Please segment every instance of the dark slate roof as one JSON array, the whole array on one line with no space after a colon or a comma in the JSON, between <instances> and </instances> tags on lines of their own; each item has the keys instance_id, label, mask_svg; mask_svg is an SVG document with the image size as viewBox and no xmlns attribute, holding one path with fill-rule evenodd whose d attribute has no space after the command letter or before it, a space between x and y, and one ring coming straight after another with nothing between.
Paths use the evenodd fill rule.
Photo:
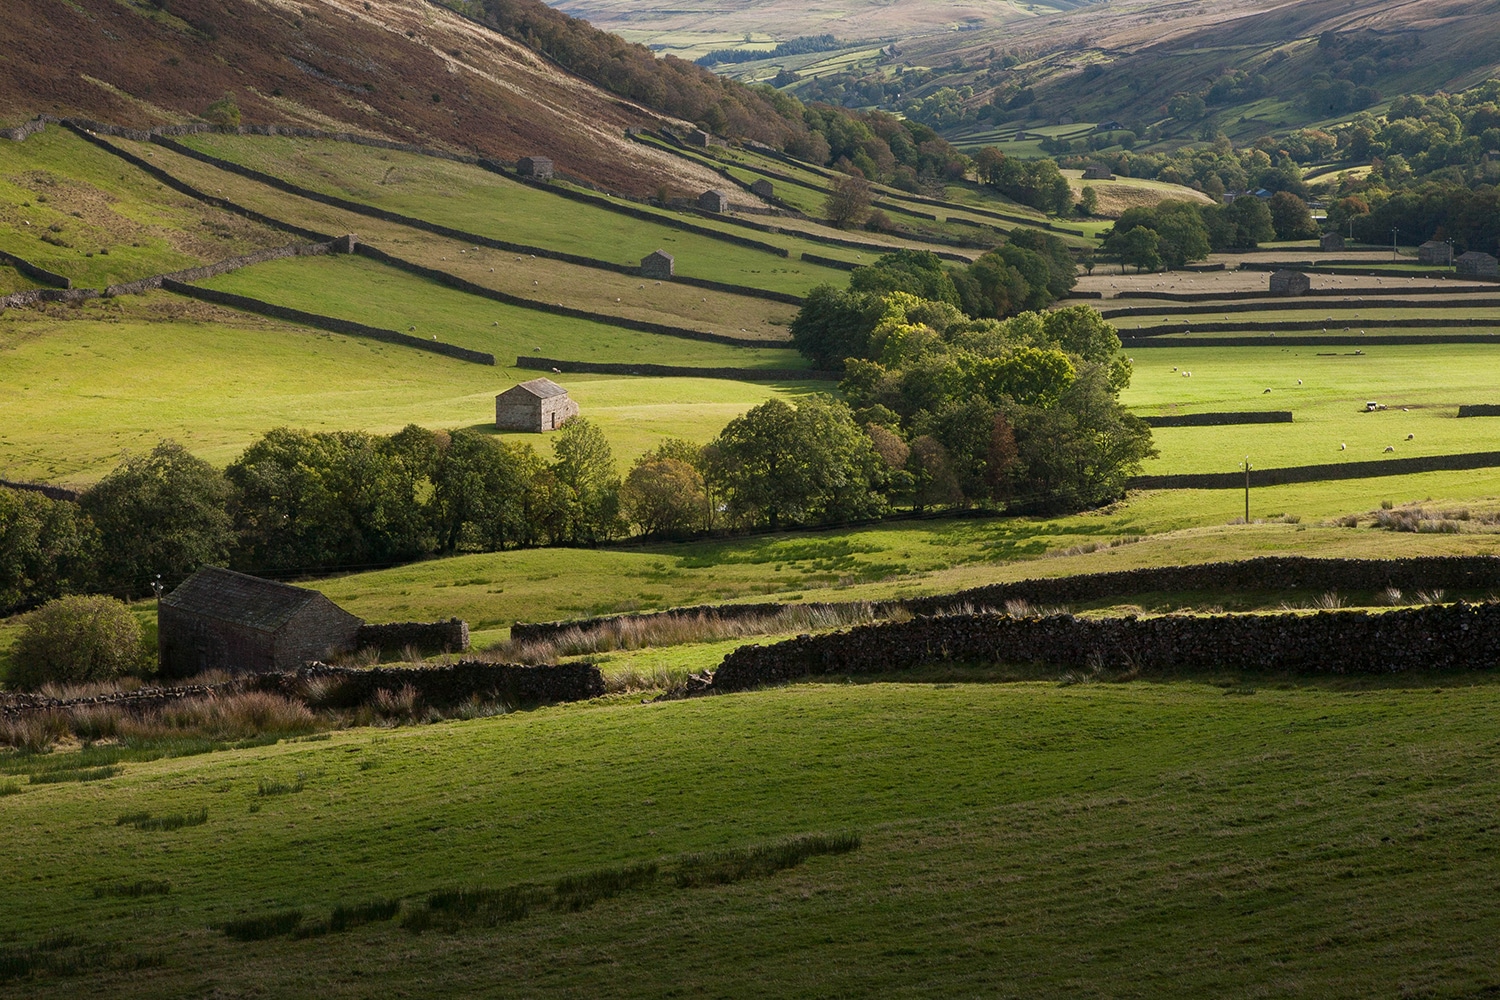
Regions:
<instances>
[{"instance_id":1,"label":"dark slate roof","mask_svg":"<svg viewBox=\"0 0 1500 1000\"><path fill-rule=\"evenodd\" d=\"M1304 273L1300 271L1291 269L1279 269L1273 273L1271 277L1307 277Z\"/></svg>"},{"instance_id":2,"label":"dark slate roof","mask_svg":"<svg viewBox=\"0 0 1500 1000\"><path fill-rule=\"evenodd\" d=\"M673 255L659 249L646 256L645 260L649 260L654 258L659 259L664 259L668 261L674 261Z\"/></svg>"},{"instance_id":3,"label":"dark slate roof","mask_svg":"<svg viewBox=\"0 0 1500 1000\"><path fill-rule=\"evenodd\" d=\"M276 632L298 611L312 601L322 597L318 592L215 567L203 567L170 593L161 598L160 603L187 613L200 615L266 632Z\"/></svg>"},{"instance_id":4,"label":"dark slate roof","mask_svg":"<svg viewBox=\"0 0 1500 1000\"><path fill-rule=\"evenodd\" d=\"M1480 261L1496 259L1492 255L1478 251L1469 251L1457 257L1457 260Z\"/></svg>"},{"instance_id":5,"label":"dark slate roof","mask_svg":"<svg viewBox=\"0 0 1500 1000\"><path fill-rule=\"evenodd\" d=\"M542 377L521 383L501 395L510 395L520 389L536 398L543 399L550 398L567 394L567 390L548 378Z\"/></svg>"},{"instance_id":6,"label":"dark slate roof","mask_svg":"<svg viewBox=\"0 0 1500 1000\"><path fill-rule=\"evenodd\" d=\"M1429 240L1420 245L1423 248L1442 248L1447 246L1446 242L1435 240Z\"/></svg>"}]
</instances>

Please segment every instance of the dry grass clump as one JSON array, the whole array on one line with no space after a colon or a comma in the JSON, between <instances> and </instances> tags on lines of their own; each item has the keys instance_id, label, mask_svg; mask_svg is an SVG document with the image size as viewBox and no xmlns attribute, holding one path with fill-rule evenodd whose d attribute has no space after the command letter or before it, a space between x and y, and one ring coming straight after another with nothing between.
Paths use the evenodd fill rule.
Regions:
<instances>
[{"instance_id":1,"label":"dry grass clump","mask_svg":"<svg viewBox=\"0 0 1500 1000\"><path fill-rule=\"evenodd\" d=\"M1390 508L1383 506L1381 510L1374 512L1372 526L1392 531L1419 533L1457 533L1480 530L1485 526L1500 524L1500 512L1474 512L1467 508L1460 508L1445 510L1430 510L1421 506Z\"/></svg>"}]
</instances>

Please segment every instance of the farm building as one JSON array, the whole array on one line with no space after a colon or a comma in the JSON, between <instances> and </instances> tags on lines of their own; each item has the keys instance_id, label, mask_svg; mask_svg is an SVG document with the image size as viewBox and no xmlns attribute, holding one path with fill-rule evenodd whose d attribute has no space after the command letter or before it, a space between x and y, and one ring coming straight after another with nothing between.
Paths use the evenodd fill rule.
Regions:
<instances>
[{"instance_id":1,"label":"farm building","mask_svg":"<svg viewBox=\"0 0 1500 1000\"><path fill-rule=\"evenodd\" d=\"M1274 295L1289 296L1298 296L1307 294L1310 289L1310 279L1306 274L1295 270L1283 269L1271 274L1269 281L1270 292Z\"/></svg>"},{"instance_id":2,"label":"farm building","mask_svg":"<svg viewBox=\"0 0 1500 1000\"><path fill-rule=\"evenodd\" d=\"M1335 232L1324 233L1320 238L1320 248L1324 251L1337 251L1344 250L1346 245L1344 237L1340 234Z\"/></svg>"},{"instance_id":3,"label":"farm building","mask_svg":"<svg viewBox=\"0 0 1500 1000\"><path fill-rule=\"evenodd\" d=\"M1098 164L1092 164L1085 167L1083 174L1083 180L1115 180L1115 175L1106 166Z\"/></svg>"},{"instance_id":4,"label":"farm building","mask_svg":"<svg viewBox=\"0 0 1500 1000\"><path fill-rule=\"evenodd\" d=\"M657 250L641 259L640 266L640 273L643 277L661 280L673 278L674 272L674 257L662 250Z\"/></svg>"},{"instance_id":5,"label":"farm building","mask_svg":"<svg viewBox=\"0 0 1500 1000\"><path fill-rule=\"evenodd\" d=\"M538 180L552 180L554 173L553 161L549 158L536 156L524 156L517 161L517 172L522 176L531 177Z\"/></svg>"},{"instance_id":6,"label":"farm building","mask_svg":"<svg viewBox=\"0 0 1500 1000\"><path fill-rule=\"evenodd\" d=\"M1459 256L1455 261L1457 272L1464 275L1483 277L1500 277L1500 260L1489 254L1477 251L1469 251Z\"/></svg>"},{"instance_id":7,"label":"farm building","mask_svg":"<svg viewBox=\"0 0 1500 1000\"><path fill-rule=\"evenodd\" d=\"M774 197L774 190L771 181L764 179L758 179L751 184L750 191L761 198L770 199Z\"/></svg>"},{"instance_id":8,"label":"farm building","mask_svg":"<svg viewBox=\"0 0 1500 1000\"><path fill-rule=\"evenodd\" d=\"M160 672L167 677L187 677L211 670L254 672L295 669L308 662L353 649L362 621L317 592L214 567L204 567L158 601L158 643Z\"/></svg>"},{"instance_id":9,"label":"farm building","mask_svg":"<svg viewBox=\"0 0 1500 1000\"><path fill-rule=\"evenodd\" d=\"M702 193L697 200L697 207L705 211L723 213L729 211L729 203L727 197L721 190L710 190Z\"/></svg>"},{"instance_id":10,"label":"farm building","mask_svg":"<svg viewBox=\"0 0 1500 1000\"><path fill-rule=\"evenodd\" d=\"M699 147L707 147L710 143L710 137L708 133L701 129L695 129L686 134L685 141L688 145Z\"/></svg>"},{"instance_id":11,"label":"farm building","mask_svg":"<svg viewBox=\"0 0 1500 1000\"><path fill-rule=\"evenodd\" d=\"M1453 264L1452 248L1450 244L1435 240L1429 240L1421 245L1418 249L1418 258L1421 263L1430 265L1449 266Z\"/></svg>"},{"instance_id":12,"label":"farm building","mask_svg":"<svg viewBox=\"0 0 1500 1000\"><path fill-rule=\"evenodd\" d=\"M505 431L542 432L555 429L580 412L578 404L569 398L566 389L547 378L542 377L515 385L496 397L496 428Z\"/></svg>"},{"instance_id":13,"label":"farm building","mask_svg":"<svg viewBox=\"0 0 1500 1000\"><path fill-rule=\"evenodd\" d=\"M1022 141L1026 141L1031 137L1023 130L1018 130L1013 137L1013 141L1021 142Z\"/></svg>"}]
</instances>

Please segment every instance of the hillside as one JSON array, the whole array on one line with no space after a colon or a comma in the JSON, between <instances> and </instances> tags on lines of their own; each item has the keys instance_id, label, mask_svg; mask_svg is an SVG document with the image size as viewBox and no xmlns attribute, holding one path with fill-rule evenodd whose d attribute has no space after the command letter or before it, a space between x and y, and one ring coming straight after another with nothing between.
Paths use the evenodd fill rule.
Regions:
<instances>
[{"instance_id":1,"label":"hillside","mask_svg":"<svg viewBox=\"0 0 1500 1000\"><path fill-rule=\"evenodd\" d=\"M151 126L196 120L217 97L231 95L247 124L280 124L359 133L472 152L507 161L529 153L551 156L562 170L603 186L638 194L652 193L664 180L699 189L712 181L690 165L625 140L626 127L656 127L669 119L576 78L514 41L443 8L417 0L383 0L377 5L348 0L162 0L74 0L68 3L16 0L0 23L0 44L10 57L0 61L0 119L15 125L39 113L83 116L122 125Z\"/></svg>"}]
</instances>

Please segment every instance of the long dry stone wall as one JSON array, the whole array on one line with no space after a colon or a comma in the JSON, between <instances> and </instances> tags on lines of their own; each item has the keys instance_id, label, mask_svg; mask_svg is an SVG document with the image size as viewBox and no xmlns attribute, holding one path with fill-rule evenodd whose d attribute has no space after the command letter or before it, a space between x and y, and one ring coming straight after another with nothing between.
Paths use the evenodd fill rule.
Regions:
<instances>
[{"instance_id":1,"label":"long dry stone wall","mask_svg":"<svg viewBox=\"0 0 1500 1000\"><path fill-rule=\"evenodd\" d=\"M77 501L81 495L78 491L53 485L11 481L0 478L0 488L5 488L38 493L52 500L65 501Z\"/></svg>"},{"instance_id":2,"label":"long dry stone wall","mask_svg":"<svg viewBox=\"0 0 1500 1000\"><path fill-rule=\"evenodd\" d=\"M515 367L526 370L599 374L728 379L738 381L841 381L842 373L807 369L766 369L676 366L653 364L597 363L564 360L527 356L517 357Z\"/></svg>"},{"instance_id":3,"label":"long dry stone wall","mask_svg":"<svg viewBox=\"0 0 1500 1000\"><path fill-rule=\"evenodd\" d=\"M0 693L0 719L23 717L37 713L95 707L116 707L139 714L188 699L226 696L253 691L274 693L295 699L307 699L315 686L319 705L336 708L350 708L371 702L380 691L395 693L408 686L414 690L420 705L446 709L476 699L519 705L553 703L587 700L606 693L601 673L593 664L568 664L541 666L465 661L439 667L342 668L313 663L295 671L244 675L218 684L154 687L84 698L58 699L39 694Z\"/></svg>"},{"instance_id":4,"label":"long dry stone wall","mask_svg":"<svg viewBox=\"0 0 1500 1000\"><path fill-rule=\"evenodd\" d=\"M193 282L206 280L246 267L286 258L304 256L316 256L350 251L355 244L352 236L319 243L302 243L267 249L201 266L167 274L151 276L134 281L109 286L103 293L108 296L139 294L164 287L164 281Z\"/></svg>"},{"instance_id":5,"label":"long dry stone wall","mask_svg":"<svg viewBox=\"0 0 1500 1000\"><path fill-rule=\"evenodd\" d=\"M1293 423L1293 413L1289 411L1246 411L1244 412L1221 412L1175 415L1141 416L1142 421L1152 427L1175 427L1216 426L1273 423Z\"/></svg>"},{"instance_id":6,"label":"long dry stone wall","mask_svg":"<svg viewBox=\"0 0 1500 1000\"><path fill-rule=\"evenodd\" d=\"M1085 620L1068 615L1016 617L992 613L917 618L904 622L885 622L763 646L744 646L725 656L704 693L728 693L820 675L868 674L901 670L938 662L977 664L1038 664L1061 669L1109 669L1149 674L1198 669L1225 669L1255 673L1390 674L1411 671L1490 671L1500 662L1500 604L1459 604L1373 613L1354 611L1305 614L1135 617Z\"/></svg>"},{"instance_id":7,"label":"long dry stone wall","mask_svg":"<svg viewBox=\"0 0 1500 1000\"><path fill-rule=\"evenodd\" d=\"M1500 334L1382 334L1370 336L1345 335L1277 336L1274 332L1261 336L1220 336L1168 338L1159 335L1137 338L1130 336L1131 331L1125 330L1120 333L1122 347L1133 348L1155 347L1188 348L1275 346L1285 347L1306 346L1345 346L1363 348L1375 346L1491 343L1500 343Z\"/></svg>"},{"instance_id":8,"label":"long dry stone wall","mask_svg":"<svg viewBox=\"0 0 1500 1000\"><path fill-rule=\"evenodd\" d=\"M470 648L468 623L455 617L442 622L411 622L376 624L365 624L359 627L355 639L356 648L377 648L383 651L400 652L409 647L423 651L462 652Z\"/></svg>"},{"instance_id":9,"label":"long dry stone wall","mask_svg":"<svg viewBox=\"0 0 1500 1000\"><path fill-rule=\"evenodd\" d=\"M1451 293L1448 297L1423 299L1402 299L1384 300L1378 303L1379 308L1463 309L1500 307L1500 298L1476 295L1452 298ZM1201 315L1207 310L1189 305L1172 305L1159 307L1139 306L1101 309L1101 315L1107 319L1160 315ZM1279 311L1317 311L1357 305L1355 300L1346 298L1332 301L1304 297L1292 298L1274 307ZM1264 302L1229 302L1214 305L1211 311L1223 314L1257 312L1266 311L1267 307Z\"/></svg>"},{"instance_id":10,"label":"long dry stone wall","mask_svg":"<svg viewBox=\"0 0 1500 1000\"><path fill-rule=\"evenodd\" d=\"M1362 479L1436 471L1456 471L1500 467L1500 451L1405 458L1394 458L1266 469L1251 469L1250 486L1258 487L1348 479ZM1128 489L1242 489L1246 485L1244 472L1137 476L1127 481Z\"/></svg>"},{"instance_id":11,"label":"long dry stone wall","mask_svg":"<svg viewBox=\"0 0 1500 1000\"><path fill-rule=\"evenodd\" d=\"M1341 320L1323 320L1249 321L1216 321L1199 323L1159 324L1122 331L1137 340L1169 336L1186 332L1217 333L1242 331L1257 332L1291 332L1326 331L1329 326L1344 323L1346 331L1357 324ZM1444 329L1500 326L1500 321L1493 318L1467 316L1457 317L1375 319L1361 320L1369 329Z\"/></svg>"},{"instance_id":12,"label":"long dry stone wall","mask_svg":"<svg viewBox=\"0 0 1500 1000\"><path fill-rule=\"evenodd\" d=\"M1461 418L1500 416L1500 405L1488 404L1467 404L1460 405L1457 416Z\"/></svg>"},{"instance_id":13,"label":"long dry stone wall","mask_svg":"<svg viewBox=\"0 0 1500 1000\"><path fill-rule=\"evenodd\" d=\"M1448 296L1466 292L1484 294L1491 290L1483 287L1468 288L1456 281L1451 287L1431 286L1412 287L1388 286L1353 289L1314 289L1309 295L1288 301L1288 305L1299 302L1337 296L1375 297ZM1142 299L1189 303L1225 300L1287 299L1263 289L1248 291L1193 292L1174 292L1147 290L1134 290L1120 291L1112 297L1117 300Z\"/></svg>"},{"instance_id":14,"label":"long dry stone wall","mask_svg":"<svg viewBox=\"0 0 1500 1000\"><path fill-rule=\"evenodd\" d=\"M1431 556L1396 559L1335 559L1295 556L1272 556L1245 560L1147 568L998 583L948 594L864 604L875 617L886 617L896 611L924 615L936 615L980 608L1000 608L1013 601L1052 605L1112 599L1125 600L1148 593L1217 592L1261 593L1374 592L1391 586L1410 593L1439 589L1472 594L1500 590L1500 558L1489 556ZM711 618L730 622L767 618L794 607L816 611L849 608L854 604L807 604L759 603L693 606L659 612L542 623L516 623L511 630L512 640L530 642L551 640L572 629L585 632L613 622Z\"/></svg>"},{"instance_id":15,"label":"long dry stone wall","mask_svg":"<svg viewBox=\"0 0 1500 1000\"><path fill-rule=\"evenodd\" d=\"M8 264L24 275L49 286L62 289L71 289L72 283L68 277L47 270L16 255L0 250L0 262Z\"/></svg>"}]
</instances>

